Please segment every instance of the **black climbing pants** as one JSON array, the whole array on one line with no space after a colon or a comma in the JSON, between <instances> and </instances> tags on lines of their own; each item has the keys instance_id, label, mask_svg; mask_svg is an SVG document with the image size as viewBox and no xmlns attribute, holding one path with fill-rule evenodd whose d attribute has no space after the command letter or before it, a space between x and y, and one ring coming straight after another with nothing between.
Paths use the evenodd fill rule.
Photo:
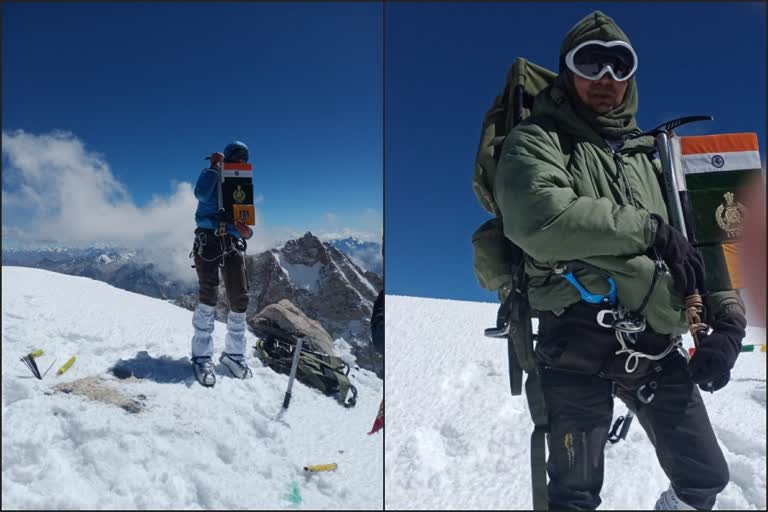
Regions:
<instances>
[{"instance_id":1,"label":"black climbing pants","mask_svg":"<svg viewBox=\"0 0 768 512\"><path fill-rule=\"evenodd\" d=\"M612 329L598 326L595 315L602 308L579 302L558 316L546 311L539 315L539 340L535 351L542 367L542 386L549 417L547 472L549 476L549 493L550 509L595 509L601 504L600 493L603 482L604 450L611 426L614 394L624 401L634 413L653 444L660 464L680 498L696 509L712 509L718 493L724 489L729 479L728 467L716 439L699 391L689 377L686 358L676 350L660 361L642 359L636 370L628 374L625 368L626 355L614 355L620 346ZM669 345L669 338L647 330L639 338L635 349L650 354L659 354Z\"/></svg>"},{"instance_id":2,"label":"black climbing pants","mask_svg":"<svg viewBox=\"0 0 768 512\"><path fill-rule=\"evenodd\" d=\"M199 282L199 302L215 307L218 299L219 275L220 270L223 278L230 310L239 313L246 312L248 305L248 280L244 258L240 251L234 249L235 239L228 234L224 240L223 248L221 239L216 236L213 230L197 228L195 232L196 237L193 248L195 265ZM223 256L223 267L220 265Z\"/></svg>"}]
</instances>

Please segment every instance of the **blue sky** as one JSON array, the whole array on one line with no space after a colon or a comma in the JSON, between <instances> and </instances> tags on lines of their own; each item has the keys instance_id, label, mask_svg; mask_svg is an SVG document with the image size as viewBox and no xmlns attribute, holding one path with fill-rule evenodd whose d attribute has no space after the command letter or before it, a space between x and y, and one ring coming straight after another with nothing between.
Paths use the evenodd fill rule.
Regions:
<instances>
[{"instance_id":1,"label":"blue sky","mask_svg":"<svg viewBox=\"0 0 768 512\"><path fill-rule=\"evenodd\" d=\"M386 280L387 293L442 298L495 301L495 295L478 287L472 268L471 233L489 216L478 203L470 186L483 115L503 86L507 69L517 55L556 71L560 44L567 31L583 16L598 9L613 17L628 35L639 56L638 82L640 103L638 121L642 129L650 129L667 120L691 114L712 114L716 121L680 130L682 134L758 132L764 161L766 143L766 3L664 2L540 3L390 3L385 8L385 98Z\"/></svg>"},{"instance_id":2,"label":"blue sky","mask_svg":"<svg viewBox=\"0 0 768 512\"><path fill-rule=\"evenodd\" d=\"M382 233L382 8L381 4L208 2L118 3L2 3L3 243L10 242L15 234L57 230L68 238L102 238L100 229L68 231L67 226L78 222L70 209L51 207L42 215L30 190L43 188L49 202L68 202L60 190L66 185L34 175L42 165L47 173L98 183L93 196L75 197L77 201L99 203L92 209L111 220L111 232L133 239L136 224L183 225L185 240L190 238L194 208L180 182L194 183L205 163L202 158L237 138L250 146L262 242L306 231L366 235L378 241ZM36 160L30 160L29 148L44 148ZM53 162L42 162L44 152Z\"/></svg>"}]
</instances>

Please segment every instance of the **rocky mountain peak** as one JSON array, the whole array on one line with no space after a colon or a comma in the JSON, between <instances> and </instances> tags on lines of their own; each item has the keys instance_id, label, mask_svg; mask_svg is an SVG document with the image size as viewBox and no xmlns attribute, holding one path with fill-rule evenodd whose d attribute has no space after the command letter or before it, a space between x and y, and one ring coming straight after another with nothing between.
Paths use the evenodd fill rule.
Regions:
<instances>
[{"instance_id":1,"label":"rocky mountain peak","mask_svg":"<svg viewBox=\"0 0 768 512\"><path fill-rule=\"evenodd\" d=\"M306 232L303 236L297 239L288 241L280 251L282 255L288 263L311 266L317 263L326 264L329 262L329 258L326 245L310 232Z\"/></svg>"},{"instance_id":2,"label":"rocky mountain peak","mask_svg":"<svg viewBox=\"0 0 768 512\"><path fill-rule=\"evenodd\" d=\"M320 241L313 233L308 232L300 238L286 242L282 248L270 250L248 257L249 301L246 317L253 328L256 315L267 307L287 301L310 320L317 321L328 333L331 339L343 338L350 344L359 364L370 368L372 364L368 349L371 341L370 320L374 300L384 283L380 275L362 270L350 257L330 244ZM227 314L226 294L221 283L218 296L217 319L224 320ZM197 303L196 293L175 302L181 306L193 309Z\"/></svg>"}]
</instances>

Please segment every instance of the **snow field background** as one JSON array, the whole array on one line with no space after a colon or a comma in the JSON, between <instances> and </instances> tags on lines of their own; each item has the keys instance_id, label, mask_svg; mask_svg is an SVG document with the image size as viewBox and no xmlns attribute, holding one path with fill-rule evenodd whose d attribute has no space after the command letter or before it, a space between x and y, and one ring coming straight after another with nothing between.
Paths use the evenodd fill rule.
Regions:
<instances>
[{"instance_id":1,"label":"snow field background","mask_svg":"<svg viewBox=\"0 0 768 512\"><path fill-rule=\"evenodd\" d=\"M506 341L483 337L483 329L495 325L498 304L395 296L386 296L387 367L386 380L385 506L389 509L531 509L529 451L532 426L525 396L512 397L509 385ZM719 509L766 509L766 354L758 352L740 354L728 386L715 393L702 393L712 424L730 468L731 481L716 502ZM656 454L638 421L634 421L625 441L605 447L605 473L601 509L651 510L660 493L668 487L668 481L657 461ZM765 344L765 328L748 327L745 343ZM628 410L618 398L614 405L614 419ZM685 338L686 346L692 346L691 338Z\"/></svg>"},{"instance_id":2,"label":"snow field background","mask_svg":"<svg viewBox=\"0 0 768 512\"><path fill-rule=\"evenodd\" d=\"M384 391L382 381L366 370L352 370L349 377L359 392L357 407L345 410L336 400L296 381L290 408L282 414L282 402L289 378L266 367L252 354L256 337L248 332L247 358L255 378L244 381L231 378L217 360L224 343L225 323L217 322L214 334L217 385L211 389L200 386L193 378L189 360L192 313L160 300L120 290L101 282L34 269L2 267L2 508L90 508L347 509L381 509L383 498L383 435L368 435ZM86 377L102 377L105 385L128 396L143 408L136 413L79 395L54 392L54 386ZM59 358L43 381L35 380L18 358L40 347L47 353L40 360L41 372L55 358ZM108 370L118 362L151 374L149 378L118 379ZM310 474L303 471L305 465L337 462L337 471ZM55 371L73 354L78 359L65 375L55 377ZM295 481L303 501L297 505L289 499Z\"/></svg>"}]
</instances>

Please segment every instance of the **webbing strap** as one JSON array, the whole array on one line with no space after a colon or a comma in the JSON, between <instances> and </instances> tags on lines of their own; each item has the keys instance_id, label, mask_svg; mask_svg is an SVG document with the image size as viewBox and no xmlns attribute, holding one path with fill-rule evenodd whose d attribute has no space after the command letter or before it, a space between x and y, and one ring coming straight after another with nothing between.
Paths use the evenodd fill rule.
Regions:
<instances>
[{"instance_id":1,"label":"webbing strap","mask_svg":"<svg viewBox=\"0 0 768 512\"><path fill-rule=\"evenodd\" d=\"M517 355L515 350L514 343L515 343L512 337L508 335L508 359L509 373L511 392L513 396L519 396L522 392L522 380L523 372Z\"/></svg>"},{"instance_id":2,"label":"webbing strap","mask_svg":"<svg viewBox=\"0 0 768 512\"><path fill-rule=\"evenodd\" d=\"M545 445L546 437L546 427L536 427L531 436L531 473L533 504L533 510L549 510L548 496Z\"/></svg>"},{"instance_id":3,"label":"webbing strap","mask_svg":"<svg viewBox=\"0 0 768 512\"><path fill-rule=\"evenodd\" d=\"M548 415L543 393L540 374L537 370L528 373L526 381L526 394L530 412L534 425L534 430L531 436L531 474L533 505L533 510L549 510L546 464L546 434L548 430Z\"/></svg>"}]
</instances>

